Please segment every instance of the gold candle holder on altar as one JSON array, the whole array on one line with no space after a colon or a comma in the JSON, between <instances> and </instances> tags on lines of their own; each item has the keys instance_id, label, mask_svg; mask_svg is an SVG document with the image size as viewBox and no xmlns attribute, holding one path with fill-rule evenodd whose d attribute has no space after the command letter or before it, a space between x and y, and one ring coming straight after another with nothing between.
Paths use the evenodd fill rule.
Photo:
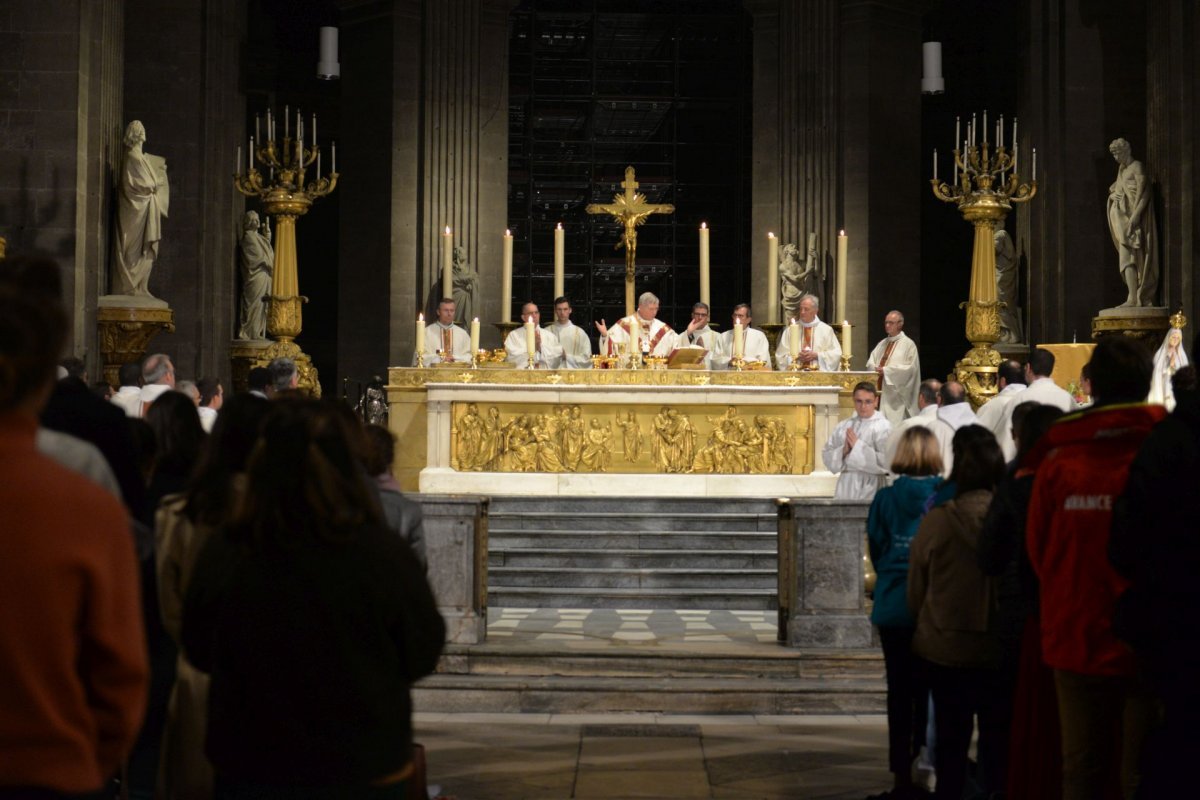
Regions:
<instances>
[{"instance_id":1,"label":"gold candle holder on altar","mask_svg":"<svg viewBox=\"0 0 1200 800\"><path fill-rule=\"evenodd\" d=\"M302 329L302 304L308 300L299 293L295 226L297 218L306 214L314 201L331 193L336 187L339 175L336 169L336 143L332 144L330 173L321 175L321 150L316 144L316 115L311 115L310 141L306 144L306 122L299 111L295 111L294 132L290 111L286 106L283 119L284 135L280 140L276 135L276 121L269 108L265 118L267 133L265 140L260 136L262 119L256 116L254 136L249 138L249 151L244 166L239 153L237 168L233 177L236 189L244 195L258 198L262 203L264 212L276 219L275 259L267 313L267 332L276 341L262 352L260 360L264 363L281 356L290 357L296 362L299 374L298 384L316 396L320 396L320 386L311 360L294 341ZM307 170L315 165L314 173L308 181ZM418 353L418 366L423 366L423 357Z\"/></svg>"},{"instance_id":2,"label":"gold candle holder on altar","mask_svg":"<svg viewBox=\"0 0 1200 800\"><path fill-rule=\"evenodd\" d=\"M962 384L973 407L978 408L997 393L997 369L1003 357L992 346L1000 337L1000 311L995 278L995 232L1015 203L1029 202L1036 194L1036 147L1032 151L1031 181L1022 184L1018 171L1017 119L1012 122L1011 149L1006 147L1003 116L996 122L994 143L988 141L987 114L985 110L981 130L973 113L965 137L961 137L961 127L957 120L953 156L953 180L949 183L939 180L937 150L934 149L932 191L939 200L956 204L964 219L975 226L969 299L959 307L966 307L966 337L973 346L955 366L955 377Z\"/></svg>"}]
</instances>

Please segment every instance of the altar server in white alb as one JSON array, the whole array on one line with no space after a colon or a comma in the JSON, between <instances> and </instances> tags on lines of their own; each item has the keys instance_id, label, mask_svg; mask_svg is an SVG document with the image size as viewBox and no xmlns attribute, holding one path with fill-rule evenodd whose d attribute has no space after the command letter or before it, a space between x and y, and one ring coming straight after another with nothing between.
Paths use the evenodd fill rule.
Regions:
<instances>
[{"instance_id":1,"label":"altar server in white alb","mask_svg":"<svg viewBox=\"0 0 1200 800\"><path fill-rule=\"evenodd\" d=\"M920 380L920 366L918 350L914 342L903 331L904 317L898 310L892 310L886 314L884 324L886 337L877 344L867 361L866 369L875 371L878 376L878 387L881 393L880 410L894 427L906 418L916 415L918 387Z\"/></svg>"},{"instance_id":2,"label":"altar server in white alb","mask_svg":"<svg viewBox=\"0 0 1200 800\"><path fill-rule=\"evenodd\" d=\"M823 449L822 456L827 469L839 474L834 499L870 502L878 489L886 484L889 466L886 462L886 447L892 426L876 407L877 397L875 386L867 381L855 385L853 396L855 415L837 425Z\"/></svg>"},{"instance_id":3,"label":"altar server in white alb","mask_svg":"<svg viewBox=\"0 0 1200 800\"><path fill-rule=\"evenodd\" d=\"M717 336L716 350L711 357L711 369L729 370L731 361L735 354L735 346L734 339L737 326L741 326L743 346L743 361L764 363L767 370L772 369L771 364L768 340L761 330L749 327L752 319L751 307L746 303L740 303L733 309L731 328Z\"/></svg>"},{"instance_id":4,"label":"altar server in white alb","mask_svg":"<svg viewBox=\"0 0 1200 800\"><path fill-rule=\"evenodd\" d=\"M711 360L717 346L717 333L709 326L710 316L710 309L708 305L702 302L698 302L693 305L691 319L685 331L681 332L677 338L677 348L701 348L705 350L704 364L705 368L711 369L713 365Z\"/></svg>"},{"instance_id":5,"label":"altar server in white alb","mask_svg":"<svg viewBox=\"0 0 1200 800\"><path fill-rule=\"evenodd\" d=\"M534 335L534 369L556 368L562 359L563 351L555 334L546 329L539 328L540 313L536 303L528 302L523 305L521 315L522 322L527 324L532 320ZM507 360L518 368L525 368L529 362L528 335L525 324L509 333L505 341Z\"/></svg>"},{"instance_id":6,"label":"altar server in white alb","mask_svg":"<svg viewBox=\"0 0 1200 800\"><path fill-rule=\"evenodd\" d=\"M599 346L600 352L606 355L619 357L621 366L626 366L626 358L635 320L638 328L638 349L644 354L659 357L667 357L676 347L677 337L669 325L657 318L660 302L654 294L645 291L639 298L636 314L621 319L609 329L602 318L594 324L601 335Z\"/></svg>"},{"instance_id":7,"label":"altar server in white alb","mask_svg":"<svg viewBox=\"0 0 1200 800\"><path fill-rule=\"evenodd\" d=\"M560 296L554 300L554 320L546 329L556 337L562 349L562 355L558 363L550 366L557 368L576 369L592 368L591 360L592 352L590 339L586 331L573 323L570 318L572 310L568 297Z\"/></svg>"},{"instance_id":8,"label":"altar server in white alb","mask_svg":"<svg viewBox=\"0 0 1200 800\"><path fill-rule=\"evenodd\" d=\"M437 309L437 320L427 326L425 331L424 362L426 366L431 366L442 361L458 363L471 366L470 335L460 327L453 323L457 306L452 299L444 298L439 301ZM444 360L439 352L447 353ZM412 362L416 364L416 352Z\"/></svg>"},{"instance_id":9,"label":"altar server in white alb","mask_svg":"<svg viewBox=\"0 0 1200 800\"><path fill-rule=\"evenodd\" d=\"M798 360L806 365L814 365L817 370L833 372L839 370L842 353L838 338L832 327L818 318L819 300L815 295L805 294L799 304L799 322L801 329L801 336ZM781 370L786 368L791 364L789 334L786 326L780 336L776 351L776 362Z\"/></svg>"},{"instance_id":10,"label":"altar server in white alb","mask_svg":"<svg viewBox=\"0 0 1200 800\"><path fill-rule=\"evenodd\" d=\"M999 392L977 411L977 423L992 431L1001 447L1006 462L1010 462L1016 455L1016 448L1011 429L1011 409L1018 394L1027 388L1022 366L1014 360L1006 360L999 365L997 375Z\"/></svg>"}]
</instances>

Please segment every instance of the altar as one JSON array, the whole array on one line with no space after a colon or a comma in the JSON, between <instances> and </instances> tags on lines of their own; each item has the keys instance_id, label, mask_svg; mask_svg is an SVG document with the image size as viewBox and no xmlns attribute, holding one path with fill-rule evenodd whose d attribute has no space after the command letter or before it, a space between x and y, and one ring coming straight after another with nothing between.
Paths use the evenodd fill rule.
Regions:
<instances>
[{"instance_id":1,"label":"altar","mask_svg":"<svg viewBox=\"0 0 1200 800\"><path fill-rule=\"evenodd\" d=\"M404 490L440 494L565 496L764 497L829 497L837 481L821 460L820 450L836 423L852 413L851 391L856 383L875 377L866 372L717 372L686 370L525 370L457 367L390 369L388 373L389 425L399 439L394 471Z\"/></svg>"}]
</instances>

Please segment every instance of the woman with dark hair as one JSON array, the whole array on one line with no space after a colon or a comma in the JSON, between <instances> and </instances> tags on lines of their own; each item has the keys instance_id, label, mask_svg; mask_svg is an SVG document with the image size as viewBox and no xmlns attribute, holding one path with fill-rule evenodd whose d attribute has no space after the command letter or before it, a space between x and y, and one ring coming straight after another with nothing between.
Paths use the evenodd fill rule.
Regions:
<instances>
[{"instance_id":1,"label":"woman with dark hair","mask_svg":"<svg viewBox=\"0 0 1200 800\"><path fill-rule=\"evenodd\" d=\"M232 519L210 537L198 559L185 597L182 636L188 660L211 676L206 752L215 770L216 798L403 798L412 763L410 684L435 668L446 630L421 567L409 546L385 527L381 512L355 460L340 413L327 402L296 398L274 403L247 466L246 487Z\"/></svg>"},{"instance_id":2,"label":"woman with dark hair","mask_svg":"<svg viewBox=\"0 0 1200 800\"><path fill-rule=\"evenodd\" d=\"M966 779L967 755L976 716L980 727L979 760L984 793L1003 790L1004 736L1008 721L1002 717L1005 703L998 701L1000 644L993 630L997 582L980 571L977 552L981 527L995 487L1004 474L1003 454L992 432L980 426L970 424L956 431L952 444L954 466L950 478L955 484L955 498L931 510L922 522L911 548L907 598L909 611L917 618L912 650L927 663L938 741L936 756L937 784L935 797L961 799Z\"/></svg>"},{"instance_id":3,"label":"woman with dark hair","mask_svg":"<svg viewBox=\"0 0 1200 800\"><path fill-rule=\"evenodd\" d=\"M887 703L889 742L889 768L895 777L892 791L875 796L876 800L894 800L915 796L910 766L925 741L928 688L912 650L914 620L908 609L906 595L911 543L925 514L925 504L937 489L943 465L937 439L929 429L920 426L907 429L900 438L890 469L898 478L892 485L879 490L873 499L867 522L869 551L877 576L871 620L877 627L884 654L888 690Z\"/></svg>"},{"instance_id":4,"label":"woman with dark hair","mask_svg":"<svg viewBox=\"0 0 1200 800\"><path fill-rule=\"evenodd\" d=\"M146 525L153 525L153 517L163 496L183 491L199 460L205 437L193 400L182 392L168 391L159 396L150 406L145 418L155 433L156 455L148 490Z\"/></svg>"},{"instance_id":5,"label":"woman with dark hair","mask_svg":"<svg viewBox=\"0 0 1200 800\"><path fill-rule=\"evenodd\" d=\"M183 600L198 553L213 531L230 517L236 501L244 488L246 464L267 413L269 402L255 395L238 395L225 404L186 492L165 498L156 516L156 553L159 603L164 627L176 644L180 643ZM170 800L212 798L212 769L203 753L209 677L193 668L182 656L176 662L177 675L170 699L159 777L159 795Z\"/></svg>"}]
</instances>

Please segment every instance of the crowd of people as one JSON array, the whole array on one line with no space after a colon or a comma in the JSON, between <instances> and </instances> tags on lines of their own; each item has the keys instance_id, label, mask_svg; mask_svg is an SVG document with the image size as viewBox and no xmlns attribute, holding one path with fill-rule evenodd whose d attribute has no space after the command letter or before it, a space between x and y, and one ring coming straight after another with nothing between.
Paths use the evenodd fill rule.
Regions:
<instances>
[{"instance_id":1,"label":"crowd of people","mask_svg":"<svg viewBox=\"0 0 1200 800\"><path fill-rule=\"evenodd\" d=\"M0 540L0 800L134 798L404 798L414 769L409 686L435 668L446 632L425 574L421 506L402 496L390 472L395 441L387 428L368 427L343 404L313 400L296 391L296 365L284 358L251 372L248 392L229 396L217 380L177 381L171 358L157 353L120 369L120 387L89 384L81 361L60 359L68 329L58 265L49 259L0 259Z\"/></svg>"},{"instance_id":2,"label":"crowd of people","mask_svg":"<svg viewBox=\"0 0 1200 800\"><path fill-rule=\"evenodd\" d=\"M839 471L838 497L871 502L867 524L869 551L876 573L872 612L885 660L891 789L873 797L899 800L928 796L957 800L965 797L1080 800L1183 797L1191 793L1191 763L1200 752L1200 735L1195 726L1200 697L1194 678L1200 665L1200 594L1193 575L1200 564L1195 483L1200 457L1200 399L1192 369L1173 372L1174 411L1147 401L1156 364L1149 349L1130 337L1102 337L1082 374L1091 402L1082 408L1049 378L1055 362L1050 352L1036 348L1025 365L1007 361L998 368L1000 394L974 413L960 384L927 380L919 385L916 413L893 427L876 409L876 385L861 382L854 390L855 414L836 428L823 451L826 464ZM974 770L968 755L976 733Z\"/></svg>"}]
</instances>

